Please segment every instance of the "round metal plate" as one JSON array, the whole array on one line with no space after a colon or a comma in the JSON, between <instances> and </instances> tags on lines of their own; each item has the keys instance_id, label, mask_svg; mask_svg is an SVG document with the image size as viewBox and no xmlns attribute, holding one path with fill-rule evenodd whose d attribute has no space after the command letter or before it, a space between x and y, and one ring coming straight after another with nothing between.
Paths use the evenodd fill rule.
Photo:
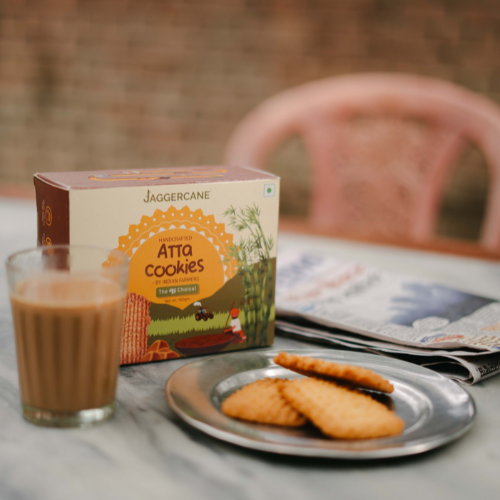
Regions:
<instances>
[{"instance_id":1,"label":"round metal plate","mask_svg":"<svg viewBox=\"0 0 500 500\"><path fill-rule=\"evenodd\" d=\"M305 350L288 350L287 352L345 364L359 365L377 372L392 383L396 390L384 402L394 405L395 412L407 423L402 435L388 438L350 441L330 439L323 435L311 425L297 429L292 429L249 423L226 417L220 410L221 402L233 392L246 384L265 377L292 378L301 376L274 364L273 357L279 352L275 350L249 351L217 356L196 361L181 368L172 375L165 386L166 397L174 412L188 424L216 438L245 447L279 454L350 459L374 459L410 455L424 452L454 440L463 435L472 425L475 414L475 405L470 395L456 383L430 370L397 359L362 353L356 353L319 349Z\"/></svg>"}]
</instances>

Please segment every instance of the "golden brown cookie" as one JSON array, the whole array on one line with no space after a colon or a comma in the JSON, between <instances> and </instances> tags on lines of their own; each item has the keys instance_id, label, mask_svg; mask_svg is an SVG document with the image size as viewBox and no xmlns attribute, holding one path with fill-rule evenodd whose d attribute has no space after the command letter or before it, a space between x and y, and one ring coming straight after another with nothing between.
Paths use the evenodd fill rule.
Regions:
<instances>
[{"instance_id":1,"label":"golden brown cookie","mask_svg":"<svg viewBox=\"0 0 500 500\"><path fill-rule=\"evenodd\" d=\"M281 393L295 409L301 413L325 434L333 438L346 439L362 439L386 437L399 434L404 430L405 422L385 406L359 391L346 388L324 380L306 378L292 381L281 389Z\"/></svg>"},{"instance_id":2,"label":"golden brown cookie","mask_svg":"<svg viewBox=\"0 0 500 500\"><path fill-rule=\"evenodd\" d=\"M169 349L169 345L166 341L162 340L157 340L159 341L155 341L147 350L148 352L159 351L163 349Z\"/></svg>"},{"instance_id":3,"label":"golden brown cookie","mask_svg":"<svg viewBox=\"0 0 500 500\"><path fill-rule=\"evenodd\" d=\"M356 366L339 364L318 359L281 352L274 358L274 362L279 365L288 369L307 376L330 380L334 382L346 382L355 386L379 391L387 393L392 393L395 387L382 377L371 370Z\"/></svg>"},{"instance_id":4,"label":"golden brown cookie","mask_svg":"<svg viewBox=\"0 0 500 500\"><path fill-rule=\"evenodd\" d=\"M141 362L147 351L147 332L151 320L149 312L150 301L143 296L133 293L128 293L125 306L122 335L122 340L120 354L120 365Z\"/></svg>"},{"instance_id":5,"label":"golden brown cookie","mask_svg":"<svg viewBox=\"0 0 500 500\"><path fill-rule=\"evenodd\" d=\"M140 361L141 363L146 362L156 361L170 359L175 359L180 357L180 355L170 349L168 343L163 340L158 340L153 343L147 350L147 352L144 357Z\"/></svg>"},{"instance_id":6,"label":"golden brown cookie","mask_svg":"<svg viewBox=\"0 0 500 500\"><path fill-rule=\"evenodd\" d=\"M224 414L231 417L261 423L293 427L305 425L306 419L285 400L280 391L291 382L287 380L277 379L263 379L249 384L234 393L230 396L222 403L221 408Z\"/></svg>"}]
</instances>

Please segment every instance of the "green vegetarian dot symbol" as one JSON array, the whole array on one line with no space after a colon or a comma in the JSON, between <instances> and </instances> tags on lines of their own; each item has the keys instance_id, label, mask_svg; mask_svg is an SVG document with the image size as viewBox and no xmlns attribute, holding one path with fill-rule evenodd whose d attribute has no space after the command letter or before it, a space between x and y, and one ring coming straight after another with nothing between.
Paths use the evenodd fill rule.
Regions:
<instances>
[{"instance_id":1,"label":"green vegetarian dot symbol","mask_svg":"<svg viewBox=\"0 0 500 500\"><path fill-rule=\"evenodd\" d=\"M272 192L272 189L271 188L267 188L267 192L270 193Z\"/></svg>"}]
</instances>

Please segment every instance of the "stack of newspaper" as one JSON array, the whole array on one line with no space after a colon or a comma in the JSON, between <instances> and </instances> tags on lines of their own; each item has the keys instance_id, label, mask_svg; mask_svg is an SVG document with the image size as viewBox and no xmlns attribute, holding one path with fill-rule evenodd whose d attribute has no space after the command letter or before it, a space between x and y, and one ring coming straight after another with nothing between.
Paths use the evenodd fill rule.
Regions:
<instances>
[{"instance_id":1,"label":"stack of newspaper","mask_svg":"<svg viewBox=\"0 0 500 500\"><path fill-rule=\"evenodd\" d=\"M392 273L357 263L341 261L319 255L287 251L279 255L277 271L276 302L276 326L278 334L328 343L344 348L358 349L396 357L438 370L445 375L462 383L473 384L500 372L500 303L495 300L474 295L417 278Z\"/></svg>"}]
</instances>

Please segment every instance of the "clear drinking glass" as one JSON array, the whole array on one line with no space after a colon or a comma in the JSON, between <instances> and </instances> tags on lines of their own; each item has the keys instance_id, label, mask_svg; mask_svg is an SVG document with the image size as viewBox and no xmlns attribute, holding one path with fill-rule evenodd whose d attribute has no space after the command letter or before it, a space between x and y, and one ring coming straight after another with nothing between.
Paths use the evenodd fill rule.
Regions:
<instances>
[{"instance_id":1,"label":"clear drinking glass","mask_svg":"<svg viewBox=\"0 0 500 500\"><path fill-rule=\"evenodd\" d=\"M20 392L24 418L35 424L53 427L78 427L106 420L114 414L123 313L128 281L128 257L121 252L90 247L62 245L41 247L13 254L6 261L7 275L15 333Z\"/></svg>"}]
</instances>

